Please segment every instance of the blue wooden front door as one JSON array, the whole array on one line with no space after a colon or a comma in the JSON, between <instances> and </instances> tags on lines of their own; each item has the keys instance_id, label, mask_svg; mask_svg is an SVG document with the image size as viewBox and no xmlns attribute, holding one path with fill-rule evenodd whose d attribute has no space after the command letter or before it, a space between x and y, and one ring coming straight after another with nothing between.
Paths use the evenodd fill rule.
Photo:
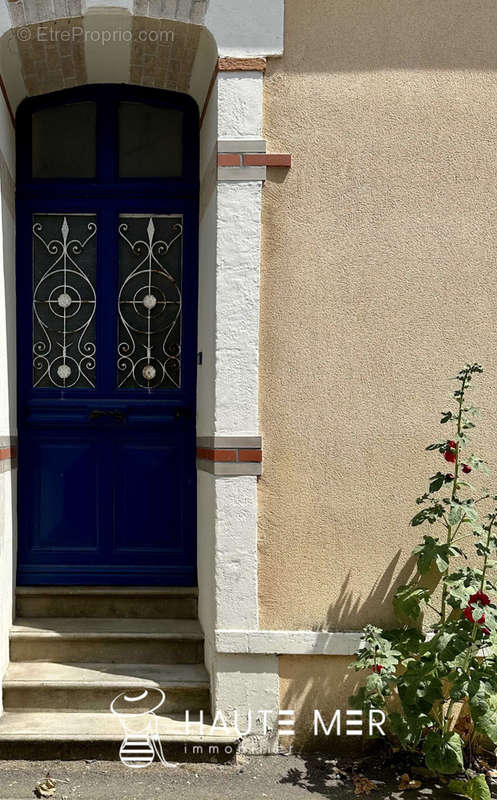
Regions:
<instances>
[{"instance_id":1,"label":"blue wooden front door","mask_svg":"<svg viewBox=\"0 0 497 800\"><path fill-rule=\"evenodd\" d=\"M25 101L18 113L17 291L18 340L19 518L18 581L21 585L52 584L194 585L196 581L196 508L195 423L198 188L198 118L195 104L181 95L126 87L94 86Z\"/></svg>"}]
</instances>

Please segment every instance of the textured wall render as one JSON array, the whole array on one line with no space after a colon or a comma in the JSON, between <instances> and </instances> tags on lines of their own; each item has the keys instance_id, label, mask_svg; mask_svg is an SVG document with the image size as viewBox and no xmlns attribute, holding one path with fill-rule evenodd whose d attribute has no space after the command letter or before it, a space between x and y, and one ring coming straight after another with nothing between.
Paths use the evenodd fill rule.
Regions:
<instances>
[{"instance_id":1,"label":"textured wall render","mask_svg":"<svg viewBox=\"0 0 497 800\"><path fill-rule=\"evenodd\" d=\"M265 87L265 130L269 151L293 152L293 169L284 176L269 171L263 199L263 259L261 304L261 432L264 438L264 473L259 484L259 563L260 625L264 628L357 628L367 621L391 622L391 600L395 584L408 580L413 568L410 552L420 533L408 527L416 496L425 490L426 477L443 466L423 448L438 434L438 411L445 406L450 378L466 360L480 360L487 369L474 393L475 402L486 407L487 429L476 436L473 447L497 467L497 329L494 310L497 302L497 184L494 177L497 147L497 6L492 1L431 3L424 0L305 0L287 0L285 56L269 61Z\"/></svg>"}]
</instances>

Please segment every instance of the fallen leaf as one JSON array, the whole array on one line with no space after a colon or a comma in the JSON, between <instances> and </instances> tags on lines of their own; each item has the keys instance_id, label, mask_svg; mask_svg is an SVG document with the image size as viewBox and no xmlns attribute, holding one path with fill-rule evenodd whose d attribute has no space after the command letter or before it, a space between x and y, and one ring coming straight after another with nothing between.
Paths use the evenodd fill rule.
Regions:
<instances>
[{"instance_id":1,"label":"fallen leaf","mask_svg":"<svg viewBox=\"0 0 497 800\"><path fill-rule=\"evenodd\" d=\"M37 784L34 790L35 795L40 798L44 798L53 797L56 792L56 782L47 774L46 778L42 781Z\"/></svg>"},{"instance_id":2,"label":"fallen leaf","mask_svg":"<svg viewBox=\"0 0 497 800\"><path fill-rule=\"evenodd\" d=\"M401 777L399 781L399 791L402 791L410 789L419 789L422 784L420 780L414 780L410 778L409 774L405 773Z\"/></svg>"},{"instance_id":3,"label":"fallen leaf","mask_svg":"<svg viewBox=\"0 0 497 800\"><path fill-rule=\"evenodd\" d=\"M354 785L354 795L369 795L371 791L375 791L376 789L375 785L372 781L367 778L363 776L354 775L352 778Z\"/></svg>"}]
</instances>

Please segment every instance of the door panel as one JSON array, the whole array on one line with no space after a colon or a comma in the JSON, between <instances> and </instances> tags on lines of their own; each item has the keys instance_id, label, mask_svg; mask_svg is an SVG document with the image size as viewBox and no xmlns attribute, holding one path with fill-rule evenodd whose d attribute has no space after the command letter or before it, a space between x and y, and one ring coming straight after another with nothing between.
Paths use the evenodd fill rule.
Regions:
<instances>
[{"instance_id":1,"label":"door panel","mask_svg":"<svg viewBox=\"0 0 497 800\"><path fill-rule=\"evenodd\" d=\"M94 441L72 439L64 441L33 441L32 457L33 461L33 480L39 497L38 504L39 511L35 518L35 534L31 549L45 552L66 551L98 550L98 494L99 476L97 448ZM68 538L68 524L69 520L71 534Z\"/></svg>"},{"instance_id":2,"label":"door panel","mask_svg":"<svg viewBox=\"0 0 497 800\"><path fill-rule=\"evenodd\" d=\"M19 481L18 504L19 531L18 584L55 584L194 585L196 581L196 496L195 411L197 334L198 183L198 109L190 99L174 93L120 86L90 86L25 101L18 112L17 261ZM54 145L59 117L78 115L85 104L91 104L92 115L86 127L91 166L83 166L67 137ZM122 119L132 116L133 143L126 134ZM152 139L141 122L153 117L155 127Z\"/></svg>"},{"instance_id":3,"label":"door panel","mask_svg":"<svg viewBox=\"0 0 497 800\"><path fill-rule=\"evenodd\" d=\"M195 582L195 454L194 403L182 383L183 365L188 348L183 348L183 331L192 310L182 306L184 214L114 214L104 208L85 214L37 213L33 215L32 284L32 380L20 440L19 583L113 583L190 584ZM120 253L117 263L105 259L108 253Z\"/></svg>"},{"instance_id":4,"label":"door panel","mask_svg":"<svg viewBox=\"0 0 497 800\"><path fill-rule=\"evenodd\" d=\"M118 445L118 461L126 464L126 469L119 472L117 483L116 512L117 513L115 547L116 552L133 550L148 553L154 557L159 553L180 553L183 545L181 511L184 502L182 487L188 479L185 473L182 456L183 442L170 446L144 442L129 442Z\"/></svg>"}]
</instances>

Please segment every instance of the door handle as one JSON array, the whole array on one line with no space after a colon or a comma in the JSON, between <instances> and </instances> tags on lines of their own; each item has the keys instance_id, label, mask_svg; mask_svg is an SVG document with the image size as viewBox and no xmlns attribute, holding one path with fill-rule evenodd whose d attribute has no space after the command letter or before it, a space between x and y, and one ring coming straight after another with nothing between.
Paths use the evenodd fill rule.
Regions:
<instances>
[{"instance_id":1,"label":"door handle","mask_svg":"<svg viewBox=\"0 0 497 800\"><path fill-rule=\"evenodd\" d=\"M93 409L90 414L90 422L100 418L113 418L119 422L124 422L126 418L125 413L119 410L115 409Z\"/></svg>"}]
</instances>

